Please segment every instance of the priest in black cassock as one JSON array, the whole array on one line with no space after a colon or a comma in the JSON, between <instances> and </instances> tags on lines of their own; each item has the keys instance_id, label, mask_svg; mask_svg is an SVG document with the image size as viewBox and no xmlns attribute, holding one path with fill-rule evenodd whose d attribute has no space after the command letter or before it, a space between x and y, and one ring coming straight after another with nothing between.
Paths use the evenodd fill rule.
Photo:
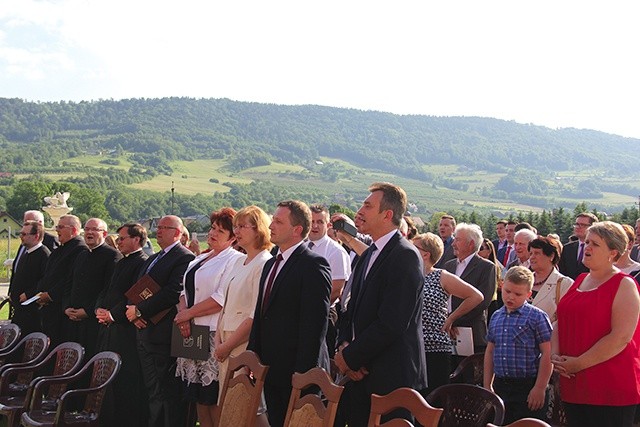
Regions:
<instances>
[{"instance_id":1,"label":"priest in black cassock","mask_svg":"<svg viewBox=\"0 0 640 427\"><path fill-rule=\"evenodd\" d=\"M44 229L41 223L34 221L29 221L24 224L20 233L20 237L22 244L13 263L9 289L9 295L14 307L12 322L20 326L22 337L32 332L41 331L40 313L38 304L34 302L25 306L20 304L37 294L39 281L43 277L50 252L48 248L43 245Z\"/></svg>"},{"instance_id":2,"label":"priest in black cassock","mask_svg":"<svg viewBox=\"0 0 640 427\"><path fill-rule=\"evenodd\" d=\"M113 273L116 262L122 258L122 254L118 251L105 243L105 238L108 234L106 222L98 218L91 218L85 223L84 232L84 240L89 250L78 255L75 261L73 269L73 279L70 298L65 309L66 321L66 339L80 343L85 349L85 357L90 358L96 353L96 339L98 327L94 311L97 298L101 291L106 288Z\"/></svg>"},{"instance_id":3,"label":"priest in black cassock","mask_svg":"<svg viewBox=\"0 0 640 427\"><path fill-rule=\"evenodd\" d=\"M147 415L146 391L141 374L140 361L138 357L135 326L129 322L125 315L127 299L124 293L136 282L141 267L148 257L142 248L147 240L147 233L144 227L139 224L128 223L118 229L117 247L124 256L115 266L109 285L101 292L96 303L96 317L99 323L98 334L97 351L114 351L121 355L122 361L121 369L113 384L112 393L108 391L103 414L109 414L110 419L105 419L106 425L115 425L119 427L136 427L146 425ZM117 410L108 410L115 407Z\"/></svg>"},{"instance_id":4,"label":"priest in black cassock","mask_svg":"<svg viewBox=\"0 0 640 427\"><path fill-rule=\"evenodd\" d=\"M41 295L37 303L41 305L42 331L51 339L51 349L66 340L65 330L67 317L64 311L68 304L71 292L73 277L73 269L75 261L78 255L88 250L83 238L79 236L82 226L78 217L73 215L63 215L56 226L59 241L61 245L52 252L48 260L44 276L40 282L39 289Z\"/></svg>"}]
</instances>

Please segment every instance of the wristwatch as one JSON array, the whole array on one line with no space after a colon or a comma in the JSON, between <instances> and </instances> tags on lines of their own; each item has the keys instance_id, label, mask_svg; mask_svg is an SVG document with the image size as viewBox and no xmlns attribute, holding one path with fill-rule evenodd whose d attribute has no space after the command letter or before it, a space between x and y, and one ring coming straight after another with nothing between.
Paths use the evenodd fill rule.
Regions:
<instances>
[{"instance_id":1,"label":"wristwatch","mask_svg":"<svg viewBox=\"0 0 640 427\"><path fill-rule=\"evenodd\" d=\"M138 308L136 306L135 310L135 314L137 318L143 317L142 316L142 314Z\"/></svg>"}]
</instances>

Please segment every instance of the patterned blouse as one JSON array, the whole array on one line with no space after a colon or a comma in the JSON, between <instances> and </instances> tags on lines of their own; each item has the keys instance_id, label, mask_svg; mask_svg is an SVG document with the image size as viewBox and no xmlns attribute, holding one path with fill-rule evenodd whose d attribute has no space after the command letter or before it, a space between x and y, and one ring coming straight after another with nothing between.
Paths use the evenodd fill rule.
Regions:
<instances>
[{"instance_id":1,"label":"patterned blouse","mask_svg":"<svg viewBox=\"0 0 640 427\"><path fill-rule=\"evenodd\" d=\"M441 331L448 315L448 300L449 296L444 290L441 284L441 269L435 269L424 278L423 297L424 301L422 314L423 332L424 336L425 352L452 352L452 343L448 333Z\"/></svg>"}]
</instances>

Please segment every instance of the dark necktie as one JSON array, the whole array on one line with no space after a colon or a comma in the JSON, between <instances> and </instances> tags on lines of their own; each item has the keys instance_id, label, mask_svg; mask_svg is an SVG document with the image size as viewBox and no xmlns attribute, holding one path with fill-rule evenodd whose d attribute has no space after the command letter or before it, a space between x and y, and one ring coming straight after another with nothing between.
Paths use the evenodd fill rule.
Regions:
<instances>
[{"instance_id":1,"label":"dark necktie","mask_svg":"<svg viewBox=\"0 0 640 427\"><path fill-rule=\"evenodd\" d=\"M314 242L310 242L308 243L308 247L311 251L315 245L315 243Z\"/></svg>"},{"instance_id":2,"label":"dark necktie","mask_svg":"<svg viewBox=\"0 0 640 427\"><path fill-rule=\"evenodd\" d=\"M584 243L580 243L579 246L578 258L577 259L579 263L582 263L584 254Z\"/></svg>"},{"instance_id":3,"label":"dark necktie","mask_svg":"<svg viewBox=\"0 0 640 427\"><path fill-rule=\"evenodd\" d=\"M156 259L155 257L147 268L145 272L145 274L148 274L149 272L155 265L165 254L167 252L163 251L160 251L156 257Z\"/></svg>"},{"instance_id":4,"label":"dark necktie","mask_svg":"<svg viewBox=\"0 0 640 427\"><path fill-rule=\"evenodd\" d=\"M364 283L366 276L369 264L373 253L377 250L377 246L373 244L362 254L360 263L361 267L357 270L357 275L352 285L352 298L354 293L356 297L356 302L359 300L364 288Z\"/></svg>"},{"instance_id":5,"label":"dark necktie","mask_svg":"<svg viewBox=\"0 0 640 427\"><path fill-rule=\"evenodd\" d=\"M272 289L273 283L277 274L277 271L280 263L283 259L282 254L278 254L277 257L267 281L265 288L262 307L262 312L264 313L267 305L269 301L270 295Z\"/></svg>"}]
</instances>

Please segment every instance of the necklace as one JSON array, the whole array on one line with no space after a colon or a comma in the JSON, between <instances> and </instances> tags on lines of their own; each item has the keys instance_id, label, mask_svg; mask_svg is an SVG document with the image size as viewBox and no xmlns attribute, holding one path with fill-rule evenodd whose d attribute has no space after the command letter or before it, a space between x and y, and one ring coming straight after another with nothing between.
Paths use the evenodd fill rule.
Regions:
<instances>
[{"instance_id":1,"label":"necklace","mask_svg":"<svg viewBox=\"0 0 640 427\"><path fill-rule=\"evenodd\" d=\"M553 269L552 269L543 280L538 281L534 282L533 286L536 287L538 287L545 283L553 271Z\"/></svg>"}]
</instances>

